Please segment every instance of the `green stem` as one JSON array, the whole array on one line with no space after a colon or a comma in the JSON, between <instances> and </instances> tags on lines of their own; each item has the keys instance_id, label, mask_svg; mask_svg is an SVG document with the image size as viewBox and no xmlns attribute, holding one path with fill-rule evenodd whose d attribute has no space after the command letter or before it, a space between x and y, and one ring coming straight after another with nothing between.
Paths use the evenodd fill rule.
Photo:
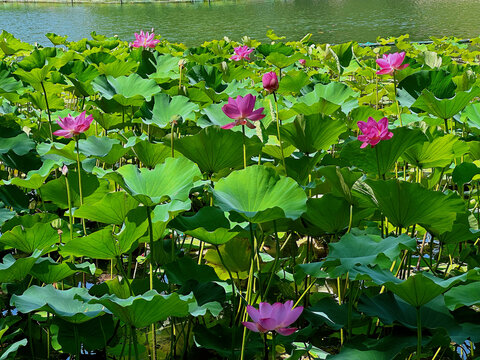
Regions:
<instances>
[{"instance_id":1,"label":"green stem","mask_svg":"<svg viewBox=\"0 0 480 360\"><path fill-rule=\"evenodd\" d=\"M149 272L149 276L150 290L154 289L153 288L153 265L152 265L154 258L154 250L153 231L153 227L151 217L151 210L149 206L146 205L149 230L150 244L150 253ZM156 360L156 336L155 323L152 323L151 327L152 335L152 360Z\"/></svg>"},{"instance_id":2,"label":"green stem","mask_svg":"<svg viewBox=\"0 0 480 360\"><path fill-rule=\"evenodd\" d=\"M276 360L276 344L275 340L276 340L275 332L272 331L272 347L271 352L272 356L272 360Z\"/></svg>"},{"instance_id":3,"label":"green stem","mask_svg":"<svg viewBox=\"0 0 480 360\"><path fill-rule=\"evenodd\" d=\"M175 121L172 121L171 124L171 155L173 159L174 157L174 129Z\"/></svg>"},{"instance_id":4,"label":"green stem","mask_svg":"<svg viewBox=\"0 0 480 360\"><path fill-rule=\"evenodd\" d=\"M83 206L83 195L82 186L81 171L81 167L79 153L79 141L78 136L75 136L77 161L78 176L79 188L80 202L80 206ZM85 220L86 219L82 218L82 224L84 236L86 236L86 231Z\"/></svg>"},{"instance_id":5,"label":"green stem","mask_svg":"<svg viewBox=\"0 0 480 360\"><path fill-rule=\"evenodd\" d=\"M393 74L394 86L394 98L396 105L397 109L397 113L400 124L400 126L403 126L401 116L399 105L397 97L397 90L396 77L396 73L394 70Z\"/></svg>"},{"instance_id":6,"label":"green stem","mask_svg":"<svg viewBox=\"0 0 480 360\"><path fill-rule=\"evenodd\" d=\"M417 348L416 359L419 360L421 359L421 355L422 337L422 328L420 307L416 307L417 330Z\"/></svg>"},{"instance_id":7,"label":"green stem","mask_svg":"<svg viewBox=\"0 0 480 360\"><path fill-rule=\"evenodd\" d=\"M246 153L245 134L245 125L242 125L242 130L243 138L242 136L243 148L243 153L244 165L244 169L246 169L247 165Z\"/></svg>"},{"instance_id":8,"label":"green stem","mask_svg":"<svg viewBox=\"0 0 480 360\"><path fill-rule=\"evenodd\" d=\"M275 104L275 113L277 128L277 132L278 138L280 145L282 161L285 171L286 176L288 176L287 169L285 161L283 146L281 138L280 127L280 122L278 114L278 103L277 99L276 94L274 91L273 93Z\"/></svg>"},{"instance_id":9,"label":"green stem","mask_svg":"<svg viewBox=\"0 0 480 360\"><path fill-rule=\"evenodd\" d=\"M46 104L47 114L49 123L49 127L51 139L52 143L53 142L53 138L52 123L51 119L50 110L48 102L46 90L44 86L43 81L40 82L40 83L42 87Z\"/></svg>"},{"instance_id":10,"label":"green stem","mask_svg":"<svg viewBox=\"0 0 480 360\"><path fill-rule=\"evenodd\" d=\"M134 293L131 287L131 285L130 283L123 267L123 263L120 257L121 256L117 256L117 260L116 264L119 271L122 276L127 284L129 291L131 296L134 296Z\"/></svg>"},{"instance_id":11,"label":"green stem","mask_svg":"<svg viewBox=\"0 0 480 360\"><path fill-rule=\"evenodd\" d=\"M267 296L273 277L276 268L278 264L280 251L280 248L278 236L276 225L276 221L275 220L273 221L274 227L275 237L276 247L276 251L274 263L272 270L270 273L269 279L263 295L263 300L265 300Z\"/></svg>"},{"instance_id":12,"label":"green stem","mask_svg":"<svg viewBox=\"0 0 480 360\"><path fill-rule=\"evenodd\" d=\"M65 175L65 181L67 192L67 198L69 211L69 215L70 233L70 240L73 240L73 219L71 201L71 197L69 183L67 177L67 175Z\"/></svg>"},{"instance_id":13,"label":"green stem","mask_svg":"<svg viewBox=\"0 0 480 360\"><path fill-rule=\"evenodd\" d=\"M81 346L79 341L78 330L76 324L74 324L74 333L75 341L76 355L75 359L78 360L80 360L80 348Z\"/></svg>"}]
</instances>

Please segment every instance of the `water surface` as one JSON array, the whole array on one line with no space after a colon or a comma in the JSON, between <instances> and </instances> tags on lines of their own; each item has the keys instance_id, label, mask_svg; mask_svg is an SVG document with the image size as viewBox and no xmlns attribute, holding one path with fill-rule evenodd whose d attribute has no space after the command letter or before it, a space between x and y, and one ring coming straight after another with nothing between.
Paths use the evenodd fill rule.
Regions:
<instances>
[{"instance_id":1,"label":"water surface","mask_svg":"<svg viewBox=\"0 0 480 360\"><path fill-rule=\"evenodd\" d=\"M428 40L430 36L455 36L463 38L477 37L480 33L480 22L477 17L480 12L480 1L475 0L265 0L222 0L213 2L126 4L78 4L0 3L0 30L5 29L24 41L50 44L43 34L50 32L69 36L69 40L78 40L88 36L93 31L110 36L118 34L122 39L132 41L134 32L153 28L165 38L171 41L182 42L190 46L197 45L207 40L217 39L227 36L237 41L246 35L266 42L266 32L270 27L279 35L287 36L287 40L298 40L308 33L313 33L312 40L318 42L338 43L354 40L360 42L374 41L378 37L396 36L407 33L415 40Z\"/></svg>"}]
</instances>

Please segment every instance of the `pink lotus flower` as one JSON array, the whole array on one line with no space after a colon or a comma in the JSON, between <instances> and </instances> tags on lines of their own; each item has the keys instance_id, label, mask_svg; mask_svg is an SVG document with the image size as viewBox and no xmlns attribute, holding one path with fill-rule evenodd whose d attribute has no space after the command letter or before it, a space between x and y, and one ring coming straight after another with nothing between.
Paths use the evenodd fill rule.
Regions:
<instances>
[{"instance_id":1,"label":"pink lotus flower","mask_svg":"<svg viewBox=\"0 0 480 360\"><path fill-rule=\"evenodd\" d=\"M236 53L229 58L235 61L245 60L249 61L251 60L249 56L249 54L253 52L255 50L246 46L239 46L241 47L236 47L235 46L234 51Z\"/></svg>"},{"instance_id":2,"label":"pink lotus flower","mask_svg":"<svg viewBox=\"0 0 480 360\"><path fill-rule=\"evenodd\" d=\"M235 121L226 125L222 126L223 129L230 129L235 126L242 125L247 125L250 129L255 129L255 125L247 120L255 121L260 120L266 116L262 113L264 109L263 107L256 110L254 110L256 99L256 97L248 93L245 97L239 96L235 99L230 97L229 96L228 103L222 107L222 111L230 118L235 120Z\"/></svg>"},{"instance_id":3,"label":"pink lotus flower","mask_svg":"<svg viewBox=\"0 0 480 360\"><path fill-rule=\"evenodd\" d=\"M304 59L299 59L299 63L303 66L305 66L306 62L306 60Z\"/></svg>"},{"instance_id":4,"label":"pink lotus flower","mask_svg":"<svg viewBox=\"0 0 480 360\"><path fill-rule=\"evenodd\" d=\"M85 111L79 115L73 118L70 114L66 117L62 119L61 116L57 121L58 125L64 130L58 130L52 133L55 135L69 138L76 136L88 130L93 120L93 116L91 115L85 117L86 113Z\"/></svg>"},{"instance_id":5,"label":"pink lotus flower","mask_svg":"<svg viewBox=\"0 0 480 360\"><path fill-rule=\"evenodd\" d=\"M388 131L388 119L385 117L379 120L378 123L371 117L369 117L367 122L361 121L357 122L358 127L362 131L363 135L359 135L357 139L363 143L360 148L364 148L368 145L371 145L372 149L376 145L383 140L388 140L392 138L393 134L392 132Z\"/></svg>"},{"instance_id":6,"label":"pink lotus flower","mask_svg":"<svg viewBox=\"0 0 480 360\"><path fill-rule=\"evenodd\" d=\"M297 320L303 311L303 307L297 307L293 309L293 301L289 300L284 304L278 302L272 305L265 302L260 303L258 310L248 304L247 311L254 322L242 322L243 325L252 331L265 333L269 331L275 331L284 336L288 336L295 332L298 328L287 328Z\"/></svg>"},{"instance_id":7,"label":"pink lotus flower","mask_svg":"<svg viewBox=\"0 0 480 360\"><path fill-rule=\"evenodd\" d=\"M380 75L387 74L391 74L395 71L401 70L409 66L409 64L401 64L404 60L405 56L405 52L400 53L384 54L382 58L375 60L381 69L376 74Z\"/></svg>"},{"instance_id":8,"label":"pink lotus flower","mask_svg":"<svg viewBox=\"0 0 480 360\"><path fill-rule=\"evenodd\" d=\"M265 90L270 93L275 92L279 87L279 83L278 78L275 72L273 71L267 73L263 75L262 79L262 83Z\"/></svg>"},{"instance_id":9,"label":"pink lotus flower","mask_svg":"<svg viewBox=\"0 0 480 360\"><path fill-rule=\"evenodd\" d=\"M135 36L136 40L130 45L136 48L142 47L147 48L147 47L151 48L155 48L156 44L157 44L161 41L159 40L154 38L155 35L152 28L152 33L146 32L144 33L142 29L139 34L135 33Z\"/></svg>"}]
</instances>

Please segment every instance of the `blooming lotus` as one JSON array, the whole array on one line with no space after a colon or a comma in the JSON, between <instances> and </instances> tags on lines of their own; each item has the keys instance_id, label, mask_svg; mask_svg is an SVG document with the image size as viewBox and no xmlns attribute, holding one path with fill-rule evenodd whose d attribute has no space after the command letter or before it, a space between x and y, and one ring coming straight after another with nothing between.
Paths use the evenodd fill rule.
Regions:
<instances>
[{"instance_id":1,"label":"blooming lotus","mask_svg":"<svg viewBox=\"0 0 480 360\"><path fill-rule=\"evenodd\" d=\"M161 41L159 40L154 38L155 35L153 31L150 35L148 31L144 33L142 29L139 34L135 33L135 40L131 45L136 48L142 47L147 48L147 47L151 48L155 48L156 44L157 44Z\"/></svg>"},{"instance_id":2,"label":"blooming lotus","mask_svg":"<svg viewBox=\"0 0 480 360\"><path fill-rule=\"evenodd\" d=\"M377 64L379 65L380 69L377 73L378 75L391 74L395 71L401 70L409 66L409 64L401 64L404 60L405 56L405 51L400 53L384 54L382 58L376 60Z\"/></svg>"},{"instance_id":3,"label":"blooming lotus","mask_svg":"<svg viewBox=\"0 0 480 360\"><path fill-rule=\"evenodd\" d=\"M245 125L254 130L255 125L249 121L258 121L266 116L262 113L264 109L263 107L256 110L254 110L256 99L256 97L248 93L245 97L239 96L238 95L236 99L229 97L227 104L222 107L222 111L230 118L235 120L235 121L226 125L222 126L223 129L230 129L236 126L241 125Z\"/></svg>"},{"instance_id":4,"label":"blooming lotus","mask_svg":"<svg viewBox=\"0 0 480 360\"><path fill-rule=\"evenodd\" d=\"M265 90L270 93L275 92L279 87L279 83L278 78L275 72L273 71L267 73L263 75L262 79L262 83Z\"/></svg>"},{"instance_id":5,"label":"blooming lotus","mask_svg":"<svg viewBox=\"0 0 480 360\"><path fill-rule=\"evenodd\" d=\"M358 135L358 140L362 142L361 148L365 148L367 145L371 145L372 149L376 145L383 140L387 140L392 139L393 133L388 130L388 119L385 117L379 120L378 123L370 116L366 122L362 121L357 122L358 127L362 131L363 135Z\"/></svg>"},{"instance_id":6,"label":"blooming lotus","mask_svg":"<svg viewBox=\"0 0 480 360\"><path fill-rule=\"evenodd\" d=\"M231 56L230 60L231 59L235 61L245 60L249 61L251 60L249 56L249 54L253 52L255 50L246 46L241 46L239 47L235 47L234 50L235 54Z\"/></svg>"},{"instance_id":7,"label":"blooming lotus","mask_svg":"<svg viewBox=\"0 0 480 360\"><path fill-rule=\"evenodd\" d=\"M243 325L254 332L258 332L265 333L269 331L275 331L284 336L288 336L295 332L298 328L289 328L289 326L297 320L303 311L303 307L300 306L293 309L293 301L289 300L284 304L278 302L271 305L265 302L260 303L258 310L249 304L247 307L247 311L253 321L254 322L242 322Z\"/></svg>"},{"instance_id":8,"label":"blooming lotus","mask_svg":"<svg viewBox=\"0 0 480 360\"><path fill-rule=\"evenodd\" d=\"M62 119L61 116L57 121L58 125L64 130L58 130L52 133L55 135L69 138L76 136L88 130L93 120L93 116L91 115L86 116L86 112L84 111L79 115L73 118L70 114L66 117Z\"/></svg>"}]
</instances>

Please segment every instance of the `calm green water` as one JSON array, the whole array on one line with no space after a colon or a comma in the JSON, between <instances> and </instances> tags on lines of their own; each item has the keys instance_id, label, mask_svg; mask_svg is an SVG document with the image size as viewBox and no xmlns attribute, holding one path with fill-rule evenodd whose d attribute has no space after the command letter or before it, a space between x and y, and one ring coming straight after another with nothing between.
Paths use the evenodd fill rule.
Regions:
<instances>
[{"instance_id":1,"label":"calm green water","mask_svg":"<svg viewBox=\"0 0 480 360\"><path fill-rule=\"evenodd\" d=\"M156 32L171 41L182 42L190 46L200 44L206 40L218 39L225 36L239 41L244 34L262 41L267 41L265 34L270 27L279 35L286 35L288 40L298 40L308 33L312 33L314 42L338 43L353 40L361 42L373 41L378 37L396 36L407 33L415 40L428 40L429 36L451 35L466 38L478 36L480 32L480 1L475 0L266 0L230 0L207 3L127 4L122 6L114 4L74 4L0 3L0 30L5 29L24 41L50 44L43 35L49 31L62 35L68 35L70 40L77 40L88 36L91 31L111 36L117 34L123 39L132 41L134 32L154 27Z\"/></svg>"}]
</instances>

